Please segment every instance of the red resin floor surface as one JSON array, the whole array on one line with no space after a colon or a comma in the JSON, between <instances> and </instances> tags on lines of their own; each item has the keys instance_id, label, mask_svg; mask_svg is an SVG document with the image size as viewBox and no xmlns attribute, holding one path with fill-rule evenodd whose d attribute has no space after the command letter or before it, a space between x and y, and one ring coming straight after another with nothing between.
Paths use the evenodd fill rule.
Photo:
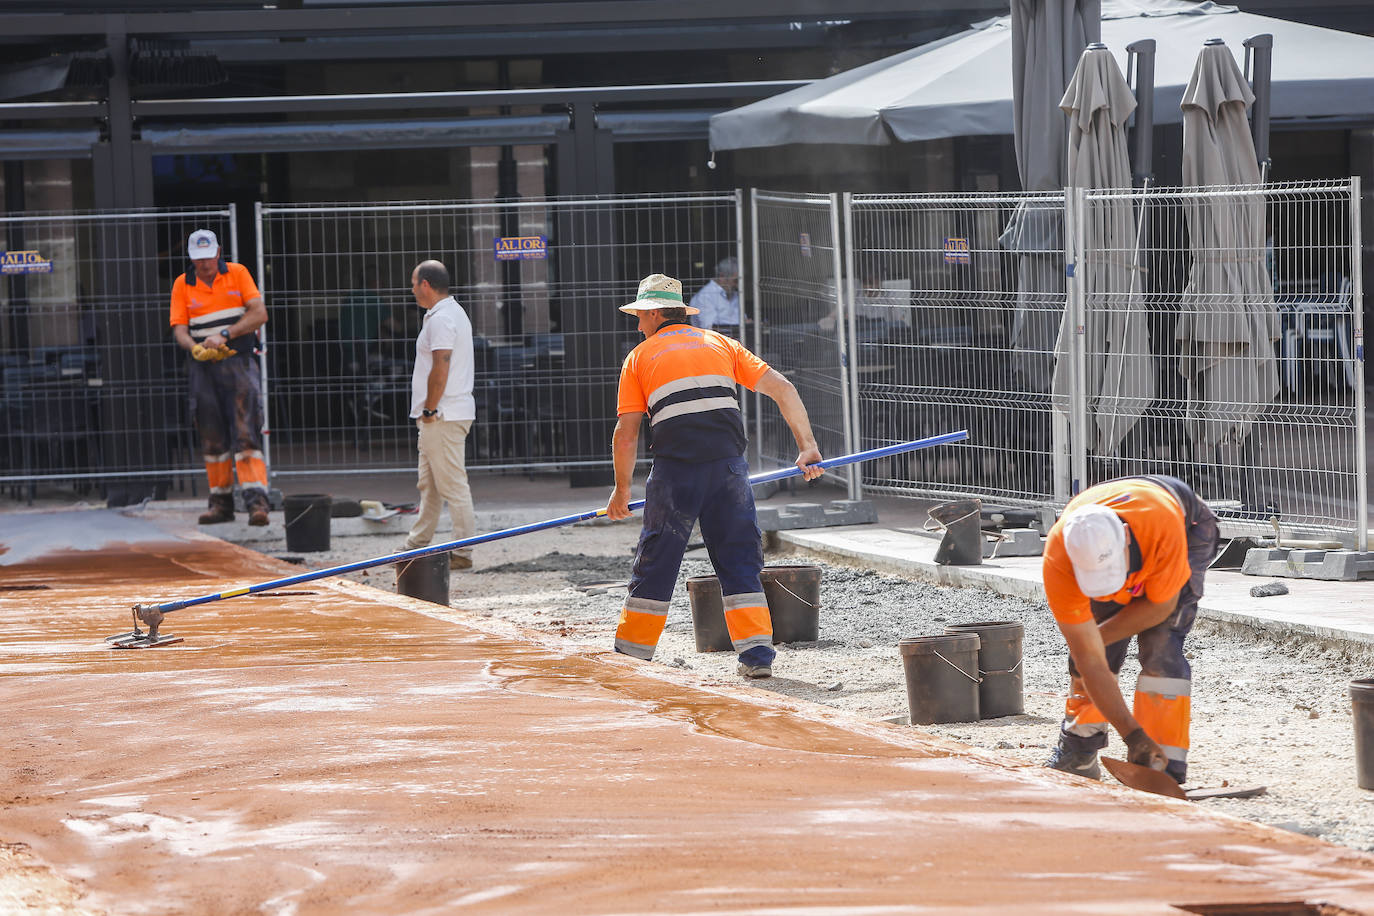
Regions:
<instances>
[{"instance_id":1,"label":"red resin floor surface","mask_svg":"<svg viewBox=\"0 0 1374 916\"><path fill-rule=\"evenodd\" d=\"M596 651L582 653L478 619L440 620L412 601L333 579L178 611L162 626L187 642L155 650L111 651L101 638L127 628L132 603L192 597L301 571L239 548L103 513L7 516L0 540L0 736L0 903L68 900L95 912L158 913L738 912L743 913L1180 913L1179 905L1294 901L1374 914L1374 857L1160 799L1015 764L903 729Z\"/></svg>"}]
</instances>

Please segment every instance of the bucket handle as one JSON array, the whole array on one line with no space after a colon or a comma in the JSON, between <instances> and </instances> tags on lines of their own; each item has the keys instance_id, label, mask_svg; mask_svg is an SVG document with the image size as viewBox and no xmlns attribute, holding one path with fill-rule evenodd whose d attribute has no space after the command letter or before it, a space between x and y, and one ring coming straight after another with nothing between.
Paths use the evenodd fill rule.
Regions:
<instances>
[{"instance_id":1,"label":"bucket handle","mask_svg":"<svg viewBox=\"0 0 1374 916\"><path fill-rule=\"evenodd\" d=\"M299 514L296 517L285 523L285 527L290 527L305 518L308 514L324 504L319 501L313 501Z\"/></svg>"},{"instance_id":2,"label":"bucket handle","mask_svg":"<svg viewBox=\"0 0 1374 916\"><path fill-rule=\"evenodd\" d=\"M932 650L934 655L939 658L952 668L976 684L981 683L982 679L980 676L976 678L970 675L961 668L951 662L937 651ZM985 673L980 671L980 674Z\"/></svg>"},{"instance_id":3,"label":"bucket handle","mask_svg":"<svg viewBox=\"0 0 1374 916\"><path fill-rule=\"evenodd\" d=\"M979 510L975 510L963 516L953 519L948 523L942 522L929 515L923 525L923 531L946 531L949 525L953 525L980 514Z\"/></svg>"},{"instance_id":4,"label":"bucket handle","mask_svg":"<svg viewBox=\"0 0 1374 916\"><path fill-rule=\"evenodd\" d=\"M1008 669L996 670L984 670L980 669L979 673L982 678L990 675L1005 675L1015 673L1021 666L1024 659L1019 659L1015 665Z\"/></svg>"},{"instance_id":5,"label":"bucket handle","mask_svg":"<svg viewBox=\"0 0 1374 916\"><path fill-rule=\"evenodd\" d=\"M811 604L810 602L798 595L777 579L774 579L774 584L786 592L798 601L809 607L818 608L818 605Z\"/></svg>"}]
</instances>

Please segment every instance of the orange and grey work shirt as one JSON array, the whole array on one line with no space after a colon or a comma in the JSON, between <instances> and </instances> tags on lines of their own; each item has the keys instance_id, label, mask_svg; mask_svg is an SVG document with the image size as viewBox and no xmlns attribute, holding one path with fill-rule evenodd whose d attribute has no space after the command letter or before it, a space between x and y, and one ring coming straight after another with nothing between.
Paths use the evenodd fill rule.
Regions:
<instances>
[{"instance_id":1,"label":"orange and grey work shirt","mask_svg":"<svg viewBox=\"0 0 1374 916\"><path fill-rule=\"evenodd\" d=\"M685 322L666 324L627 355L619 382L618 414L648 413L650 428L650 450L654 456L692 462L703 462L742 455L747 441L735 389L738 383L752 390L770 367L737 341L710 330L693 327Z\"/></svg>"},{"instance_id":2,"label":"orange and grey work shirt","mask_svg":"<svg viewBox=\"0 0 1374 916\"><path fill-rule=\"evenodd\" d=\"M1172 494L1161 485L1137 477L1110 481L1091 487L1072 500L1047 537L1043 557L1043 579L1049 607L1058 622L1068 624L1092 621L1091 600L1110 601L1123 605L1142 595L1151 602L1163 602L1176 595L1191 578L1184 511ZM1111 509L1129 526L1132 540L1130 567L1124 587L1113 596L1086 596L1079 587L1063 541L1063 520L1074 508L1095 502Z\"/></svg>"},{"instance_id":3,"label":"orange and grey work shirt","mask_svg":"<svg viewBox=\"0 0 1374 916\"><path fill-rule=\"evenodd\" d=\"M224 262L223 267L216 275L212 285L207 286L190 270L194 285L187 285L186 275L178 276L171 293L170 325L186 325L194 342L199 343L217 333L226 332L246 311L246 303L262 295L247 268L235 262ZM254 335L245 334L229 342L230 347L239 352L252 352Z\"/></svg>"}]
</instances>

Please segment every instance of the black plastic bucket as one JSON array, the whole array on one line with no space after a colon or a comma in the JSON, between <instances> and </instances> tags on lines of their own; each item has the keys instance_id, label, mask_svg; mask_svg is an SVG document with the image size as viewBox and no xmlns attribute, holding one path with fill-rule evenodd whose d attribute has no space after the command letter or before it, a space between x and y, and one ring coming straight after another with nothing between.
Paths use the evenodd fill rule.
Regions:
<instances>
[{"instance_id":1,"label":"black plastic bucket","mask_svg":"<svg viewBox=\"0 0 1374 916\"><path fill-rule=\"evenodd\" d=\"M815 565L797 564L769 566L762 568L760 576L772 623L774 643L816 642L819 638L819 616L821 568Z\"/></svg>"},{"instance_id":2,"label":"black plastic bucket","mask_svg":"<svg viewBox=\"0 0 1374 916\"><path fill-rule=\"evenodd\" d=\"M980 637L978 665L981 682L979 686L980 717L984 719L1023 714L1024 710L1022 654L1024 628L1022 623L1014 621L994 621L951 625L946 627L945 634L972 633Z\"/></svg>"},{"instance_id":3,"label":"black plastic bucket","mask_svg":"<svg viewBox=\"0 0 1374 916\"><path fill-rule=\"evenodd\" d=\"M326 551L330 549L331 496L326 494L285 495L284 502L284 514L287 550L294 553Z\"/></svg>"},{"instance_id":4,"label":"black plastic bucket","mask_svg":"<svg viewBox=\"0 0 1374 916\"><path fill-rule=\"evenodd\" d=\"M933 560L940 565L978 565L982 564L981 499L969 498L935 506L929 510L929 517L943 529L944 533Z\"/></svg>"},{"instance_id":5,"label":"black plastic bucket","mask_svg":"<svg viewBox=\"0 0 1374 916\"><path fill-rule=\"evenodd\" d=\"M691 608L696 648L698 652L732 651L733 647L724 618L722 591L716 576L688 577L686 584Z\"/></svg>"},{"instance_id":6,"label":"black plastic bucket","mask_svg":"<svg viewBox=\"0 0 1374 916\"><path fill-rule=\"evenodd\" d=\"M1356 757L1357 785L1364 789L1374 789L1374 678L1352 680L1349 688L1352 704Z\"/></svg>"},{"instance_id":7,"label":"black plastic bucket","mask_svg":"<svg viewBox=\"0 0 1374 916\"><path fill-rule=\"evenodd\" d=\"M911 725L977 721L980 717L978 682L978 658L979 638L976 634L966 633L901 639L898 646L904 666Z\"/></svg>"},{"instance_id":8,"label":"black plastic bucket","mask_svg":"<svg viewBox=\"0 0 1374 916\"><path fill-rule=\"evenodd\" d=\"M441 553L396 563L396 593L445 606L449 604L450 559L448 553Z\"/></svg>"}]
</instances>

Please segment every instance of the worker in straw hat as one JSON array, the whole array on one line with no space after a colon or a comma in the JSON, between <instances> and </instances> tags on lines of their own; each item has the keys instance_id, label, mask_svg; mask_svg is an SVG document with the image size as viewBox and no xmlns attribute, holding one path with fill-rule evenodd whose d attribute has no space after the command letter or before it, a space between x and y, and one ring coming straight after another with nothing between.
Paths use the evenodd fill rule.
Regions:
<instances>
[{"instance_id":1,"label":"worker in straw hat","mask_svg":"<svg viewBox=\"0 0 1374 916\"><path fill-rule=\"evenodd\" d=\"M1191 670L1182 646L1195 618L1207 568L1216 555L1218 524L1209 507L1182 481L1172 477L1147 475L1115 479L1091 487L1072 500L1048 535L1043 555L1043 576L1048 605L1069 645L1071 686L1059 738L1046 766L1094 779L1101 777L1096 754L1108 743L1108 722L1124 737L1128 761L1164 770L1180 783L1185 782L1189 742ZM1133 635L1136 639L1141 672L1136 682L1133 710L1128 710L1116 678Z\"/></svg>"},{"instance_id":2,"label":"worker in straw hat","mask_svg":"<svg viewBox=\"0 0 1374 916\"><path fill-rule=\"evenodd\" d=\"M643 528L615 638L615 651L646 660L651 659L662 631L688 538L697 521L721 586L726 623L738 661L738 673L749 678L770 677L774 657L771 622L761 583L762 545L744 451L747 439L735 389L739 383L775 401L797 442L797 464L808 481L822 476L821 459L804 405L792 383L733 338L687 323L698 310L685 304L679 280L655 273L641 281L636 298L620 310L636 316L644 340L625 358L619 383L618 420L612 439L615 485L604 513L612 520L627 519L641 425L647 417L653 464L646 484Z\"/></svg>"}]
</instances>

